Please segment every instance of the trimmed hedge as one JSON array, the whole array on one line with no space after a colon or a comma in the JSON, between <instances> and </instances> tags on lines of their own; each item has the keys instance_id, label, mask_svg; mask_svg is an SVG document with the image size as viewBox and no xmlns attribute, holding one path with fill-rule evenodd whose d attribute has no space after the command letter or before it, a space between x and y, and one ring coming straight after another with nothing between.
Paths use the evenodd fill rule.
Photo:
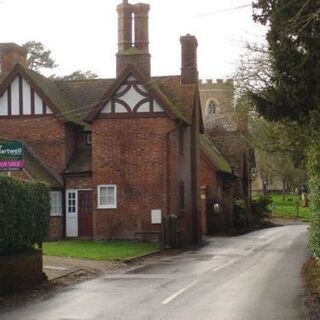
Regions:
<instances>
[{"instance_id":1,"label":"trimmed hedge","mask_svg":"<svg viewBox=\"0 0 320 320\"><path fill-rule=\"evenodd\" d=\"M0 176L0 255L11 254L28 250L33 248L36 243L41 243L47 235L50 213L50 197L48 185L38 182L27 182L4 176Z\"/></svg>"},{"instance_id":2,"label":"trimmed hedge","mask_svg":"<svg viewBox=\"0 0 320 320\"><path fill-rule=\"evenodd\" d=\"M311 254L318 260L320 260L320 148L319 150L320 143L320 139L319 135L314 135L312 142L309 146L307 155L308 163L309 184L311 203L310 201L311 216L309 232L309 249Z\"/></svg>"}]
</instances>

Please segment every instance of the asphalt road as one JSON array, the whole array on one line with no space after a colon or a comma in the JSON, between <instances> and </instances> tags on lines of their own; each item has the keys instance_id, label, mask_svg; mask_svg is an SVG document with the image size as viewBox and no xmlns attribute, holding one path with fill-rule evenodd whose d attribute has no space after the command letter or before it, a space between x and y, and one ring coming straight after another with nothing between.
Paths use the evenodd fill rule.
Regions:
<instances>
[{"instance_id":1,"label":"asphalt road","mask_svg":"<svg viewBox=\"0 0 320 320\"><path fill-rule=\"evenodd\" d=\"M137 268L109 273L95 280L86 282L40 298L5 313L0 313L0 320L91 320L95 319L112 320L148 320L155 319L178 320L294 320L306 319L306 311L304 307L304 291L300 272L307 255L306 243L307 227L302 224L268 229L233 238L210 238L208 245L199 250L187 252L177 256L157 259Z\"/></svg>"}]
</instances>

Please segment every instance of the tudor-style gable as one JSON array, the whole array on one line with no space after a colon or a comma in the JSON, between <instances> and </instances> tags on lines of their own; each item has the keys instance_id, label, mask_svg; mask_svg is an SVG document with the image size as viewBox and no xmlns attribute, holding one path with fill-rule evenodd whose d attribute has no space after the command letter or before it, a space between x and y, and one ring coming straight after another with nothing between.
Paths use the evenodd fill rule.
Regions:
<instances>
[{"instance_id":1,"label":"tudor-style gable","mask_svg":"<svg viewBox=\"0 0 320 320\"><path fill-rule=\"evenodd\" d=\"M0 117L4 117L21 116L25 117L36 116L45 116L52 115L58 120L65 123L74 123L72 124L83 126L83 123L78 114L76 105L73 102L57 84L54 80L47 78L40 74L17 63L0 85Z\"/></svg>"},{"instance_id":2,"label":"tudor-style gable","mask_svg":"<svg viewBox=\"0 0 320 320\"><path fill-rule=\"evenodd\" d=\"M17 74L14 79L9 82L6 89L5 88L0 97L0 117L17 116L49 115L53 113L52 111L46 103L40 96L35 88L31 86L28 80L20 74Z\"/></svg>"},{"instance_id":3,"label":"tudor-style gable","mask_svg":"<svg viewBox=\"0 0 320 320\"><path fill-rule=\"evenodd\" d=\"M127 114L128 116L136 114L146 113L150 114L155 113L164 113L163 109L158 102L150 92L137 78L132 75L129 75L119 88L110 98L101 111L101 114Z\"/></svg>"},{"instance_id":4,"label":"tudor-style gable","mask_svg":"<svg viewBox=\"0 0 320 320\"><path fill-rule=\"evenodd\" d=\"M188 122L179 109L173 102L159 87L157 83L141 74L133 65L128 65L122 72L120 76L114 82L87 116L84 121L92 122L97 116L109 118L134 117L160 117L167 116L172 119L176 120L177 119L187 123Z\"/></svg>"}]
</instances>

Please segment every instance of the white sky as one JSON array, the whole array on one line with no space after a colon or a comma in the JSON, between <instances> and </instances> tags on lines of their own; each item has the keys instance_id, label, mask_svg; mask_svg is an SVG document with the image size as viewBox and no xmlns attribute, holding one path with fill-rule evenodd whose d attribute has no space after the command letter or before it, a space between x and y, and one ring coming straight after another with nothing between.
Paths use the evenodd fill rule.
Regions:
<instances>
[{"instance_id":1,"label":"white sky","mask_svg":"<svg viewBox=\"0 0 320 320\"><path fill-rule=\"evenodd\" d=\"M59 67L49 72L59 75L68 74L76 70L90 70L96 73L101 77L115 77L115 54L117 50L117 18L116 7L122 0L0 0L0 42L14 42L20 45L25 42L31 40L41 41L50 50ZM231 76L235 69L245 41L252 41L261 42L264 35L264 29L252 21L252 11L250 7L223 12L218 11L250 4L251 0L153 0L131 1L132 3L145 2L151 4L150 19L150 52L152 56L152 75L167 75L180 73L180 36L189 33L195 35L199 41L198 54L198 68L201 79L214 78L226 78Z\"/></svg>"}]
</instances>

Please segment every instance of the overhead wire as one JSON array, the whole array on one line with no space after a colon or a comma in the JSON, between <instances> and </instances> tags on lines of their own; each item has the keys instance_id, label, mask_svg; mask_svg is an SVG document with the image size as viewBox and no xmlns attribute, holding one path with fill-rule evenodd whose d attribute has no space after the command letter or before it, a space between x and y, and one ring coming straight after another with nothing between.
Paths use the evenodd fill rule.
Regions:
<instances>
[{"instance_id":1,"label":"overhead wire","mask_svg":"<svg viewBox=\"0 0 320 320\"><path fill-rule=\"evenodd\" d=\"M252 5L251 3L249 4L247 4L239 6L229 8L221 9L205 13L196 15L194 16L198 18L202 17L209 16L217 14L226 12L235 11L241 9L242 9L253 6Z\"/></svg>"}]
</instances>

